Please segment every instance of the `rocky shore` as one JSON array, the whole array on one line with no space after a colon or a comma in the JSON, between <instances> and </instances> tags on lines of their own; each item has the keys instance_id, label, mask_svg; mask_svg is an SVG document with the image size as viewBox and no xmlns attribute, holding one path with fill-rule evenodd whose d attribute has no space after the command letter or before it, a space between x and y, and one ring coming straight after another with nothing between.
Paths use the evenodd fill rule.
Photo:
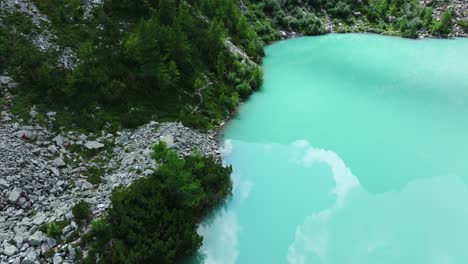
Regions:
<instances>
[{"instance_id":1,"label":"rocky shore","mask_svg":"<svg viewBox=\"0 0 468 264\"><path fill-rule=\"evenodd\" d=\"M201 133L185 127L179 123L164 123L152 122L133 130L126 130L111 134L103 132L98 135L89 134L85 135L72 132L54 132L34 121L36 113L33 108L30 113L33 121L28 125L21 125L19 120L6 109L1 111L0 124L0 263L73 263L76 256L75 246L80 238L74 237L74 231L78 229L78 224L74 221L71 209L76 203L83 200L90 204L94 218L100 216L110 205L110 197L113 187L121 185L127 186L140 177L151 174L159 165L151 158L152 146L162 140L175 149L182 157L197 151L205 155L213 155L219 158L220 152L215 133ZM45 234L41 229L44 224L60 220L70 220L68 224L61 230L61 242ZM91 167L99 167L105 171L100 184L91 184L85 172ZM0 76L3 98L11 98L9 91L16 86L12 79L5 76ZM88 152L96 152L95 159L90 159L82 156L75 149L81 149ZM48 122L54 122L54 113L50 111L47 115Z\"/></svg>"}]
</instances>

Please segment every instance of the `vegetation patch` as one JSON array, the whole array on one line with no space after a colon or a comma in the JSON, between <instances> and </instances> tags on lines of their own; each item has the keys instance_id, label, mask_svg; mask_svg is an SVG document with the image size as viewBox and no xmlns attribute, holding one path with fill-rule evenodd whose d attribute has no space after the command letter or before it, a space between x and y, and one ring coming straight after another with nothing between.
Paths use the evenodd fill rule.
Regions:
<instances>
[{"instance_id":1,"label":"vegetation patch","mask_svg":"<svg viewBox=\"0 0 468 264\"><path fill-rule=\"evenodd\" d=\"M448 35L451 31L453 24L453 19L454 13L452 9L450 9L445 11L442 15L441 19L435 23L434 24L432 30L433 34L444 35Z\"/></svg>"},{"instance_id":2,"label":"vegetation patch","mask_svg":"<svg viewBox=\"0 0 468 264\"><path fill-rule=\"evenodd\" d=\"M96 167L92 166L87 168L86 172L83 173L83 175L87 176L87 181L93 184L99 184L102 182L102 178L104 175L106 171L101 167Z\"/></svg>"},{"instance_id":3,"label":"vegetation patch","mask_svg":"<svg viewBox=\"0 0 468 264\"><path fill-rule=\"evenodd\" d=\"M57 240L57 241L61 241L61 236L63 228L70 224L70 221L64 220L62 221L57 221L51 222L46 224L41 227L41 230L47 234L47 236L51 237Z\"/></svg>"},{"instance_id":4,"label":"vegetation patch","mask_svg":"<svg viewBox=\"0 0 468 264\"><path fill-rule=\"evenodd\" d=\"M466 33L468 33L468 20L458 20L457 23L464 31Z\"/></svg>"},{"instance_id":5,"label":"vegetation patch","mask_svg":"<svg viewBox=\"0 0 468 264\"><path fill-rule=\"evenodd\" d=\"M153 157L163 163L153 175L138 180L128 187L122 187L115 189L112 195L112 206L106 217L93 222L91 231L85 235L84 241L90 248L89 254L83 263L95 263L99 258L99 263L173 263L183 257L193 255L201 245L202 239L196 232L197 226L200 222L210 211L221 203L231 192L230 167L223 167L221 162L212 157L205 157L198 155L193 155L182 159L178 157L175 151L167 149L163 143L155 146Z\"/></svg>"},{"instance_id":6,"label":"vegetation patch","mask_svg":"<svg viewBox=\"0 0 468 264\"><path fill-rule=\"evenodd\" d=\"M92 216L92 211L91 213L90 207L88 203L84 201L81 201L79 202L73 206L72 211L75 220L76 220L79 225L83 225L89 223L90 220Z\"/></svg>"}]
</instances>

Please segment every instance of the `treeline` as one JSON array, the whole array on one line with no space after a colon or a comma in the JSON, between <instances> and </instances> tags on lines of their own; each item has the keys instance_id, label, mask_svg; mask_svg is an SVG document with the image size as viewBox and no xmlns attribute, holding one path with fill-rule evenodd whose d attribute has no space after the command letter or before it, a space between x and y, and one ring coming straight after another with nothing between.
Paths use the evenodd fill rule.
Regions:
<instances>
[{"instance_id":1,"label":"treeline","mask_svg":"<svg viewBox=\"0 0 468 264\"><path fill-rule=\"evenodd\" d=\"M1 48L15 55L5 61L0 70L16 73L23 84L23 98L30 98L32 104L45 104L59 108L66 106L76 117L63 123L76 123L80 127L96 129L106 125L132 127L153 119L166 120L180 120L187 125L203 129L211 128L229 115L241 100L260 87L262 80L261 68L255 63L260 63L263 55L263 44L240 11L238 3L228 0L217 1L211 0L182 1L176 0L135 1L113 0L105 1L104 6L96 9L92 19L83 19L83 9L80 3L74 0L42 0L37 2L39 8L51 17L53 32L59 36L58 41L77 48L80 62L76 68L69 70L57 69L54 60L60 54L43 54L37 51L30 51L32 46L25 43L18 51L8 47ZM226 45L228 39L246 52L248 59L230 52ZM13 46L11 41L6 40L5 46Z\"/></svg>"},{"instance_id":2,"label":"treeline","mask_svg":"<svg viewBox=\"0 0 468 264\"><path fill-rule=\"evenodd\" d=\"M128 187L121 187L114 190L112 196L112 206L106 217L94 222L91 230L83 239L83 246L91 248L87 257L81 263L158 263L165 264L174 263L182 258L194 255L202 242L202 237L196 233L196 229L202 218L231 193L230 167L223 167L220 162L211 157L204 157L200 155L192 155L183 159L179 158L175 152L166 148L165 144L161 143L154 147L153 157L162 164L153 175L138 180Z\"/></svg>"},{"instance_id":3,"label":"treeline","mask_svg":"<svg viewBox=\"0 0 468 264\"><path fill-rule=\"evenodd\" d=\"M266 42L279 38L275 29L279 28L288 31L293 31L309 35L316 35L325 33L324 24L327 16L336 27L337 32L361 31L393 34L415 39L418 35L418 31L423 30L436 35L445 36L450 33L453 25L453 10L446 11L440 21L435 21L432 16L433 6L426 7L420 4L418 0L317 0L288 0L285 5L281 6L278 0L247 0L249 7L247 16L252 21L257 32ZM436 5L435 0L430 5Z\"/></svg>"}]
</instances>

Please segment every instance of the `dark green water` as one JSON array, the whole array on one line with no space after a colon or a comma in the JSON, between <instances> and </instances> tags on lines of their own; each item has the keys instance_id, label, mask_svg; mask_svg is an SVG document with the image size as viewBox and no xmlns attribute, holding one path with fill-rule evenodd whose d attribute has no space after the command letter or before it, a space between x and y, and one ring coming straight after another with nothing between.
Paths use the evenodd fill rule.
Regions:
<instances>
[{"instance_id":1,"label":"dark green water","mask_svg":"<svg viewBox=\"0 0 468 264\"><path fill-rule=\"evenodd\" d=\"M205 263L253 263L356 263L361 264L390 263L468 263L468 40L413 40L362 34L347 34L300 38L276 43L267 48L264 64L265 78L263 89L242 106L238 115L225 130L225 162L233 165L235 189L233 199L198 230L205 238L201 251L205 256Z\"/></svg>"}]
</instances>

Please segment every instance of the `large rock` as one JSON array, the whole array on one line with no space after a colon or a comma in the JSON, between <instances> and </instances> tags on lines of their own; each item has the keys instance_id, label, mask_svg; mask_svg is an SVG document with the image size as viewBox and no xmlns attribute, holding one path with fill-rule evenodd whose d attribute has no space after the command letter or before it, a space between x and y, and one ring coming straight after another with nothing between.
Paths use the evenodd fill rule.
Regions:
<instances>
[{"instance_id":1,"label":"large rock","mask_svg":"<svg viewBox=\"0 0 468 264\"><path fill-rule=\"evenodd\" d=\"M29 130L26 130L25 129L18 131L16 134L17 137L24 140L31 141L35 139L37 137L35 133Z\"/></svg>"},{"instance_id":2,"label":"large rock","mask_svg":"<svg viewBox=\"0 0 468 264\"><path fill-rule=\"evenodd\" d=\"M66 165L66 164L63 160L62 158L57 158L52 161L52 165L56 167L65 167Z\"/></svg>"},{"instance_id":3,"label":"large rock","mask_svg":"<svg viewBox=\"0 0 468 264\"><path fill-rule=\"evenodd\" d=\"M21 197L22 193L23 192L21 188L15 187L10 193L8 199L10 203L16 204L19 198Z\"/></svg>"},{"instance_id":4,"label":"large rock","mask_svg":"<svg viewBox=\"0 0 468 264\"><path fill-rule=\"evenodd\" d=\"M94 149L99 149L104 147L104 144L101 143L97 141L90 141L85 144L85 146L86 148L91 150Z\"/></svg>"},{"instance_id":5,"label":"large rock","mask_svg":"<svg viewBox=\"0 0 468 264\"><path fill-rule=\"evenodd\" d=\"M62 147L65 141L65 138L63 136L59 135L58 135L51 140L55 142L57 146Z\"/></svg>"}]
</instances>

